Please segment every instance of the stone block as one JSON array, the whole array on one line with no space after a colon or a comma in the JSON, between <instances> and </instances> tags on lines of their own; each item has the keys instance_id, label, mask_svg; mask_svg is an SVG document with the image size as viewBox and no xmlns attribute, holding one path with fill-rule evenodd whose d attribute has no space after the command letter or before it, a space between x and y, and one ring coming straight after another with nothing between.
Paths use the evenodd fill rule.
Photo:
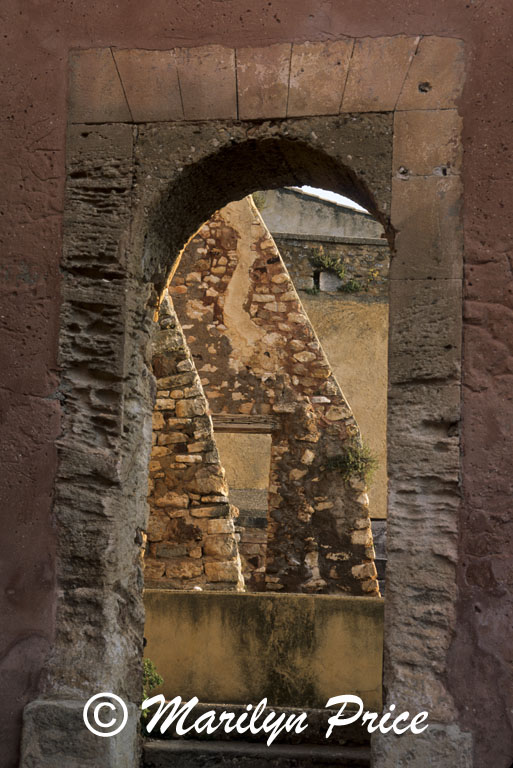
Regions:
<instances>
[{"instance_id":1,"label":"stone block","mask_svg":"<svg viewBox=\"0 0 513 768\"><path fill-rule=\"evenodd\" d=\"M442 177L438 176L425 177L395 178L393 182L391 221L397 233L395 240L395 253L390 266L390 279L413 278L462 278L462 258L463 242L461 214L462 198L462 184L459 176Z\"/></svg>"},{"instance_id":2,"label":"stone block","mask_svg":"<svg viewBox=\"0 0 513 768\"><path fill-rule=\"evenodd\" d=\"M230 490L230 501L241 510L254 512L257 511L267 511L268 503L268 492L267 487L260 489L234 489L231 485Z\"/></svg>"},{"instance_id":3,"label":"stone block","mask_svg":"<svg viewBox=\"0 0 513 768\"><path fill-rule=\"evenodd\" d=\"M208 534L225 533L233 533L235 529L233 519L229 518L224 518L220 519L208 520L207 529Z\"/></svg>"},{"instance_id":4,"label":"stone block","mask_svg":"<svg viewBox=\"0 0 513 768\"><path fill-rule=\"evenodd\" d=\"M239 116L240 119L277 118L286 116L291 52L291 43L282 43L265 47L237 49L237 73Z\"/></svg>"},{"instance_id":5,"label":"stone block","mask_svg":"<svg viewBox=\"0 0 513 768\"><path fill-rule=\"evenodd\" d=\"M210 518L212 517L217 518L224 514L228 514L228 509L227 505L219 504L221 505L203 506L191 507L190 512L193 517L204 518Z\"/></svg>"},{"instance_id":6,"label":"stone block","mask_svg":"<svg viewBox=\"0 0 513 768\"><path fill-rule=\"evenodd\" d=\"M441 382L436 380L428 381L396 384L390 388L388 397L389 429L395 430L397 435L402 435L410 423L416 424L428 423L434 426L438 424L454 424L458 422L460 415L460 404L461 394L459 382Z\"/></svg>"},{"instance_id":7,"label":"stone block","mask_svg":"<svg viewBox=\"0 0 513 768\"><path fill-rule=\"evenodd\" d=\"M214 119L228 119L237 117L236 79L235 72L235 57L234 50L215 45L211 45L189 49L180 49L176 51L178 70L185 120Z\"/></svg>"},{"instance_id":8,"label":"stone block","mask_svg":"<svg viewBox=\"0 0 513 768\"><path fill-rule=\"evenodd\" d=\"M205 563L205 573L208 581L215 582L238 582L240 576L240 572L238 564L236 561L230 562L220 562L210 561Z\"/></svg>"},{"instance_id":9,"label":"stone block","mask_svg":"<svg viewBox=\"0 0 513 768\"><path fill-rule=\"evenodd\" d=\"M187 579L201 576L203 573L203 564L197 560L192 558L186 557L181 558L175 557L171 561L167 561L165 571L167 578L183 578Z\"/></svg>"},{"instance_id":10,"label":"stone block","mask_svg":"<svg viewBox=\"0 0 513 768\"><path fill-rule=\"evenodd\" d=\"M179 418L199 416L205 414L207 408L206 403L203 399L180 400L176 404L176 416Z\"/></svg>"},{"instance_id":11,"label":"stone block","mask_svg":"<svg viewBox=\"0 0 513 768\"><path fill-rule=\"evenodd\" d=\"M458 481L460 456L459 451L459 436L453 433L453 422L440 422L423 421L415 423L411 419L407 424L401 420L403 427L401 441L389 441L388 452L389 478L396 477L401 481L401 489L405 490L407 480L410 479L415 486L423 476L431 479L434 475L439 480L441 488L452 483L457 485ZM394 411L391 415L392 419L397 418L398 414Z\"/></svg>"},{"instance_id":12,"label":"stone block","mask_svg":"<svg viewBox=\"0 0 513 768\"><path fill-rule=\"evenodd\" d=\"M132 120L113 56L110 48L100 48L75 51L70 52L69 114L69 121L77 123L129 122Z\"/></svg>"},{"instance_id":13,"label":"stone block","mask_svg":"<svg viewBox=\"0 0 513 768\"><path fill-rule=\"evenodd\" d=\"M290 68L290 77L287 114L291 116L338 114L341 102L353 45L353 41L349 39L325 42L307 42L299 44L293 44Z\"/></svg>"},{"instance_id":14,"label":"stone block","mask_svg":"<svg viewBox=\"0 0 513 768\"><path fill-rule=\"evenodd\" d=\"M182 544L178 544L174 542L165 542L157 545L156 550L157 557L165 559L180 557L185 557L188 553L186 545Z\"/></svg>"},{"instance_id":15,"label":"stone block","mask_svg":"<svg viewBox=\"0 0 513 768\"><path fill-rule=\"evenodd\" d=\"M206 537L203 546L204 555L220 560L230 559L236 556L237 552L237 548L235 540L232 535L226 534L221 534L217 535L213 534Z\"/></svg>"},{"instance_id":16,"label":"stone block","mask_svg":"<svg viewBox=\"0 0 513 768\"><path fill-rule=\"evenodd\" d=\"M461 307L462 297L461 280L395 280L390 283L390 316L389 347L392 351L389 361L389 382L394 383L403 383L418 380L459 379L461 350Z\"/></svg>"},{"instance_id":17,"label":"stone block","mask_svg":"<svg viewBox=\"0 0 513 768\"><path fill-rule=\"evenodd\" d=\"M162 517L152 514L149 519L148 524L147 533L149 541L161 541L166 537L169 521L167 517L163 516Z\"/></svg>"},{"instance_id":18,"label":"stone block","mask_svg":"<svg viewBox=\"0 0 513 768\"><path fill-rule=\"evenodd\" d=\"M342 284L341 279L336 275L330 272L321 272L319 278L319 287L321 291L330 292L336 292Z\"/></svg>"},{"instance_id":19,"label":"stone block","mask_svg":"<svg viewBox=\"0 0 513 768\"><path fill-rule=\"evenodd\" d=\"M396 112L394 117L393 172L402 176L415 175L423 176L434 175L448 175L460 172L462 157L461 133L462 119L455 110L411 110L413 111Z\"/></svg>"},{"instance_id":20,"label":"stone block","mask_svg":"<svg viewBox=\"0 0 513 768\"><path fill-rule=\"evenodd\" d=\"M376 768L405 768L409 766L416 766L420 768L431 766L437 766L441 768L470 768L474 765L472 751L472 737L470 733L464 732L455 724L448 724L431 723L428 717L427 722L429 726L423 733L417 734L410 733L399 736L392 734L382 734L378 731L373 734L371 740L372 765ZM418 709L412 702L411 710L416 713Z\"/></svg>"},{"instance_id":21,"label":"stone block","mask_svg":"<svg viewBox=\"0 0 513 768\"><path fill-rule=\"evenodd\" d=\"M21 749L20 768L90 768L137 768L139 764L139 732L140 710L135 704L127 704L128 712L127 723L120 733L110 738L102 738L90 732L86 727L83 720L83 708L90 696L85 693L82 700L63 700L37 699L26 706L23 715L23 731ZM109 719L114 718L116 722L122 722L122 713L117 711L113 712L109 711Z\"/></svg>"},{"instance_id":22,"label":"stone block","mask_svg":"<svg viewBox=\"0 0 513 768\"><path fill-rule=\"evenodd\" d=\"M351 112L394 111L411 59L415 51L418 38L406 36L395 36L393 37L363 38L355 41L342 103L341 112Z\"/></svg>"},{"instance_id":23,"label":"stone block","mask_svg":"<svg viewBox=\"0 0 513 768\"><path fill-rule=\"evenodd\" d=\"M114 57L133 120L137 122L160 121L171 121L183 119L183 110L175 54L173 50L164 51L136 49L113 50Z\"/></svg>"},{"instance_id":24,"label":"stone block","mask_svg":"<svg viewBox=\"0 0 513 768\"><path fill-rule=\"evenodd\" d=\"M147 557L144 563L144 576L146 581L150 579L162 579L165 574L165 562L152 560L151 558Z\"/></svg>"},{"instance_id":25,"label":"stone block","mask_svg":"<svg viewBox=\"0 0 513 768\"><path fill-rule=\"evenodd\" d=\"M464 46L463 41L458 39L432 36L422 37L412 62L403 86L397 105L397 110L440 109L454 108L461 94L464 78Z\"/></svg>"}]
</instances>

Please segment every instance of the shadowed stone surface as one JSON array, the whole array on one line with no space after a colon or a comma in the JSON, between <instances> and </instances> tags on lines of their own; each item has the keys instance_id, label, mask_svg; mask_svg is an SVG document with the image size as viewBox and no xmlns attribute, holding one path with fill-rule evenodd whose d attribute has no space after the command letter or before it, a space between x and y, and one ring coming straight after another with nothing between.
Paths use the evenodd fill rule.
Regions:
<instances>
[{"instance_id":1,"label":"shadowed stone surface","mask_svg":"<svg viewBox=\"0 0 513 768\"><path fill-rule=\"evenodd\" d=\"M470 734L461 731L457 725L440 725L436 723L430 723L428 729L420 734L404 734L400 736L376 733L372 737L372 768L430 768L434 766L438 768L471 768L474 764L472 758L472 739Z\"/></svg>"},{"instance_id":2,"label":"shadowed stone surface","mask_svg":"<svg viewBox=\"0 0 513 768\"><path fill-rule=\"evenodd\" d=\"M86 728L83 718L83 710L87 697L82 700L63 700L39 699L28 705L24 711L23 738L23 757L19 768L54 768L65 765L71 768L130 768L137 763L140 752L140 741L139 732L140 710L134 705L129 705L127 722L121 733L109 738L103 738L92 733ZM107 721L114 718L119 725L122 721L122 712L109 710ZM94 726L92 712L91 708L91 722Z\"/></svg>"}]
</instances>

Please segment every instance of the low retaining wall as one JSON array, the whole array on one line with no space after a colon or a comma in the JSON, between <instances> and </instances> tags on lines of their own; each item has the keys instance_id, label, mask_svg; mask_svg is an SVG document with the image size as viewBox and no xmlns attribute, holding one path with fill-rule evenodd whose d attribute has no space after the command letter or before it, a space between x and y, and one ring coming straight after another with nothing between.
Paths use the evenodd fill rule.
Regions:
<instances>
[{"instance_id":1,"label":"low retaining wall","mask_svg":"<svg viewBox=\"0 0 513 768\"><path fill-rule=\"evenodd\" d=\"M326 595L202 592L181 592L149 589L145 593L146 623L145 628L146 646L145 655L155 663L165 682L159 690L169 699L179 694L185 701L196 695L202 702L255 704L266 696L270 705L302 708L313 707L324 708L329 697L347 693L360 696L367 708L380 711L382 703L383 600L376 598L361 598Z\"/></svg>"}]
</instances>

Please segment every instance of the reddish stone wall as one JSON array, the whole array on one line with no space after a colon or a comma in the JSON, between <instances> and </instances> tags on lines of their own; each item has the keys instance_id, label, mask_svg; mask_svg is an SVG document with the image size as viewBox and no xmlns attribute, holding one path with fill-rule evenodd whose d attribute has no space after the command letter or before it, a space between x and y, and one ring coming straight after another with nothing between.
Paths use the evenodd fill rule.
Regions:
<instances>
[{"instance_id":1,"label":"reddish stone wall","mask_svg":"<svg viewBox=\"0 0 513 768\"><path fill-rule=\"evenodd\" d=\"M513 441L509 362L513 355L511 264L508 255L513 216L511 141L512 101L504 96L513 90L513 68L504 65L513 42L510 0L463 3L451 0L431 8L425 1L367 0L320 4L302 0L203 2L172 5L162 0L113 6L94 0L85 5L44 2L37 5L4 4L1 117L3 134L1 149L2 271L2 466L0 495L4 517L1 614L4 622L0 672L12 697L2 700L1 739L5 766L16 766L22 705L36 695L42 657L53 639L55 620L55 533L51 513L52 486L56 467L55 441L59 434L59 399L56 362L59 301L59 268L65 171L64 162L68 49L102 45L150 49L215 42L228 45L261 45L276 41L332 39L344 35L372 37L407 33L458 37L465 40L467 83L459 108L464 120L464 223L466 262L463 375L464 379L461 540L458 566L460 599L451 670L451 685L464 727L474 731L478 766L509 767L513 750L513 727L507 713L511 711L510 632L506 618L511 610L511 460Z\"/></svg>"},{"instance_id":2,"label":"reddish stone wall","mask_svg":"<svg viewBox=\"0 0 513 768\"><path fill-rule=\"evenodd\" d=\"M184 251L170 288L213 414L271 415L277 420L272 439L266 578L266 588L274 590L376 594L378 590L365 484L355 473L346 483L338 471L329 469L329 460L344 454L345 448L359 438L358 427L329 366L276 247L250 197L219 210L198 232Z\"/></svg>"}]
</instances>

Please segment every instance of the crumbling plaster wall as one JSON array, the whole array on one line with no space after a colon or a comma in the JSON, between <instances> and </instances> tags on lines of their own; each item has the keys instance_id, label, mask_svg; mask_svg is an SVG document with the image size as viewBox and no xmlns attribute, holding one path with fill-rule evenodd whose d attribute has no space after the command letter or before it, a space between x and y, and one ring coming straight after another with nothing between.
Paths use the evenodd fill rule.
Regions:
<instances>
[{"instance_id":1,"label":"crumbling plaster wall","mask_svg":"<svg viewBox=\"0 0 513 768\"><path fill-rule=\"evenodd\" d=\"M366 240L362 237L351 242L334 237L310 235L284 234L272 233L297 289L306 290L317 288L323 291L333 291L352 280L359 283L368 296L384 299L388 297L388 283L390 252L387 241ZM323 258L337 260L344 269L343 280L328 270L313 266L319 255Z\"/></svg>"},{"instance_id":2,"label":"crumbling plaster wall","mask_svg":"<svg viewBox=\"0 0 513 768\"><path fill-rule=\"evenodd\" d=\"M344 454L345 448L359 438L358 426L333 374L274 243L250 197L226 206L205 223L184 251L169 288L214 414L243 414L249 417L271 414L277 420L272 435L268 536L266 563L266 588L274 590L374 594L378 592L365 482L354 472L346 483L335 469L329 469L329 460Z\"/></svg>"}]
</instances>

